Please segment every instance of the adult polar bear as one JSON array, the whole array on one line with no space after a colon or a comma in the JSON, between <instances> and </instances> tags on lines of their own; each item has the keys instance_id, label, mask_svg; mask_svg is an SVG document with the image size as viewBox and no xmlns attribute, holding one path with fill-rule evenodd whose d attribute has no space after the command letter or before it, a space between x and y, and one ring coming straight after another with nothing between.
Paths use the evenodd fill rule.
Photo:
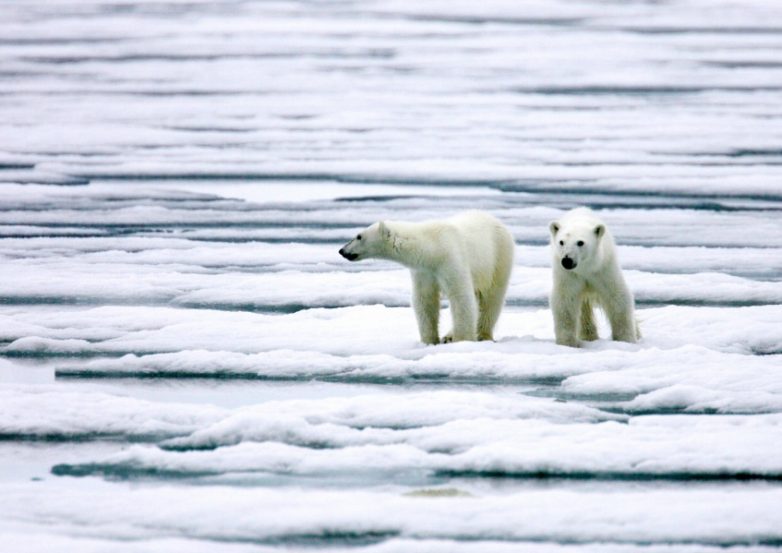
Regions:
<instances>
[{"instance_id":1,"label":"adult polar bear","mask_svg":"<svg viewBox=\"0 0 782 553\"><path fill-rule=\"evenodd\" d=\"M352 262L374 257L397 262L411 269L413 284L413 305L418 324L421 341L427 344L436 344L440 342L438 329L441 292L449 299L454 329L443 338L443 342L469 340L492 340L494 327L500 315L513 263L514 247L513 237L502 223L489 214L479 211L467 211L448 219L417 222L382 221L369 226L338 251L341 255Z\"/></svg>"},{"instance_id":2,"label":"adult polar bear","mask_svg":"<svg viewBox=\"0 0 782 553\"><path fill-rule=\"evenodd\" d=\"M556 343L577 347L580 340L596 340L598 335L593 313L593 306L603 307L612 328L612 338L617 341L636 342L640 336L634 313L634 298L624 279L616 256L614 239L604 223L588 208L578 208L568 212L557 221L550 223L554 283L551 298L551 306L554 318Z\"/></svg>"}]
</instances>

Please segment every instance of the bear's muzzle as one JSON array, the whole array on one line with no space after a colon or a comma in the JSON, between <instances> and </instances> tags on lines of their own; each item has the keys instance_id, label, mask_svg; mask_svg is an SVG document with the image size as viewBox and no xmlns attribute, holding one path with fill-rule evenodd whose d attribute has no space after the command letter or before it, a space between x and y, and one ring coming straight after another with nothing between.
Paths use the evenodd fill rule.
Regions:
<instances>
[{"instance_id":1,"label":"bear's muzzle","mask_svg":"<svg viewBox=\"0 0 782 553\"><path fill-rule=\"evenodd\" d=\"M340 249L338 253L345 258L350 261L354 261L357 260L358 256L357 254L346 252L344 247Z\"/></svg>"}]
</instances>

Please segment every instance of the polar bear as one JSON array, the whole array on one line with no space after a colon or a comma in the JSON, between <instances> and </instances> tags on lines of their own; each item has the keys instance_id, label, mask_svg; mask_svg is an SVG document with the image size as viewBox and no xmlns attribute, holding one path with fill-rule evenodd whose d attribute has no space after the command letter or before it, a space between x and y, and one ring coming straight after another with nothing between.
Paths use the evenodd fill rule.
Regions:
<instances>
[{"instance_id":1,"label":"polar bear","mask_svg":"<svg viewBox=\"0 0 782 553\"><path fill-rule=\"evenodd\" d=\"M502 223L487 213L479 211L467 211L448 219L419 222L380 221L362 231L338 252L351 262L371 258L387 259L402 264L411 270L413 289L413 305L418 324L421 341L427 344L436 344L440 342L438 329L441 291L450 301L453 326L452 331L443 338L443 342L459 341L492 340L494 327L502 309L512 267L515 247L513 237Z\"/></svg>"},{"instance_id":2,"label":"polar bear","mask_svg":"<svg viewBox=\"0 0 782 553\"><path fill-rule=\"evenodd\" d=\"M551 307L554 319L556 344L578 347L579 339L589 341L598 339L598 335L593 313L593 306L601 307L606 314L612 329L612 338L617 341L636 342L640 336L634 313L634 298L624 279L616 256L614 239L604 223L588 208L578 208L568 212L558 220L550 223L551 249L553 260L553 288L551 296Z\"/></svg>"}]
</instances>

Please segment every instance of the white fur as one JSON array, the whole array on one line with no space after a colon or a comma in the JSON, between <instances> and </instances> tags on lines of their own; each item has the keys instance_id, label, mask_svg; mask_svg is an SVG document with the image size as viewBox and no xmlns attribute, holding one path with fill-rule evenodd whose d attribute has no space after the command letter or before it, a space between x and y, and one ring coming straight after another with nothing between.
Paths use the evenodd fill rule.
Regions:
<instances>
[{"instance_id":1,"label":"white fur","mask_svg":"<svg viewBox=\"0 0 782 553\"><path fill-rule=\"evenodd\" d=\"M611 325L613 340L635 343L640 337L634 313L634 298L623 277L616 253L614 239L604 223L588 208L577 208L567 213L557 221L550 223L552 261L553 265L553 288L551 296L551 306L554 318L556 340L558 344L577 347L580 340L596 340L598 336L593 313L593 307L602 307ZM574 267L569 270L562 265L574 263Z\"/></svg>"},{"instance_id":2,"label":"white fur","mask_svg":"<svg viewBox=\"0 0 782 553\"><path fill-rule=\"evenodd\" d=\"M415 223L386 221L373 224L342 248L339 252L353 262L371 257L392 260L410 268L413 282L413 305L417 320L421 340L429 345L440 342L438 326L441 293L449 299L454 328L442 341L481 340L492 340L494 328L503 305L513 263L514 243L511 233L498 220L485 212L468 211L447 219Z\"/></svg>"}]
</instances>

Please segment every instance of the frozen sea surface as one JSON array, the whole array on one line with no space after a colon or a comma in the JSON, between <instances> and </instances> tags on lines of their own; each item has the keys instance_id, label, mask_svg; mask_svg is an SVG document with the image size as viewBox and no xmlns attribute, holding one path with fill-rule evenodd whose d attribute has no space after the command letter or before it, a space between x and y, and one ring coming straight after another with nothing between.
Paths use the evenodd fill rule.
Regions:
<instances>
[{"instance_id":1,"label":"frozen sea surface","mask_svg":"<svg viewBox=\"0 0 782 553\"><path fill-rule=\"evenodd\" d=\"M4 552L280 552L285 551L568 553L772 552L782 548L782 4L768 0L672 0L668 2L383 0L331 2L9 0L0 5L0 531ZM426 219L476 207L491 211L508 225L517 240L517 262L495 343L419 344L411 303L408 272L384 261L348 264L336 250L360 228L378 219ZM603 339L576 350L555 345L547 299L550 286L547 223L575 205L590 205L612 226L637 304L643 339L633 346Z\"/></svg>"}]
</instances>

